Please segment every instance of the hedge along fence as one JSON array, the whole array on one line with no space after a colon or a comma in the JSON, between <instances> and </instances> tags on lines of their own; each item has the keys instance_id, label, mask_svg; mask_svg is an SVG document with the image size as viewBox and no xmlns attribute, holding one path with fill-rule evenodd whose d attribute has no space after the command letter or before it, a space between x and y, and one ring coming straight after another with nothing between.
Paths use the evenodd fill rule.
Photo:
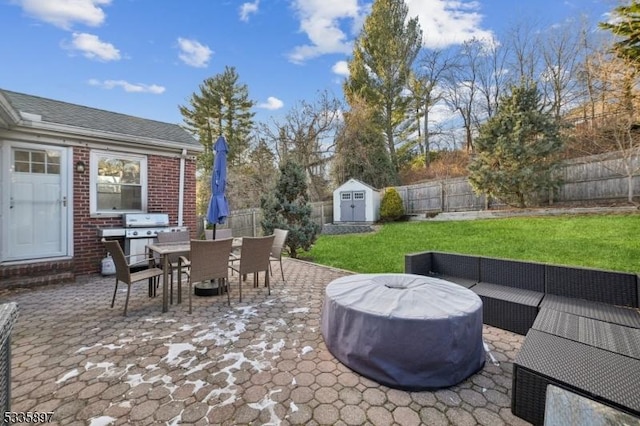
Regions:
<instances>
[{"instance_id":1,"label":"hedge along fence","mask_svg":"<svg viewBox=\"0 0 640 426\"><path fill-rule=\"evenodd\" d=\"M217 225L217 229L230 228L232 229L234 237L247 236L262 236L262 228L260 224L263 217L262 209L258 208L253 209L235 210L230 212L225 224ZM325 224L333 222L333 201L326 201L324 202L310 203L312 210L311 216L312 220L321 226ZM204 222L205 216L198 217L198 224L197 235L201 236L204 232Z\"/></svg>"},{"instance_id":2,"label":"hedge along fence","mask_svg":"<svg viewBox=\"0 0 640 426\"><path fill-rule=\"evenodd\" d=\"M583 157L567 161L561 172L563 183L554 194L540 194L541 203L565 202L576 204L593 201L626 201L628 197L629 183L627 165L634 171L631 182L633 194L637 197L640 193L640 158L637 153L632 158L612 158L612 154ZM484 195L476 195L466 177L437 180L412 185L395 187L403 200L406 214L457 211L472 211L506 207L505 203L493 198L489 199Z\"/></svg>"}]
</instances>

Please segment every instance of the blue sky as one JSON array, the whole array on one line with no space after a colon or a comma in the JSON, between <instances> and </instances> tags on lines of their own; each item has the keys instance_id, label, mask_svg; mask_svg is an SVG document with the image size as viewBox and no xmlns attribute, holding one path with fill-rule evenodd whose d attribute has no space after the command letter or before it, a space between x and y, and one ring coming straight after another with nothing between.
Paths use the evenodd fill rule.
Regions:
<instances>
[{"instance_id":1,"label":"blue sky","mask_svg":"<svg viewBox=\"0 0 640 426\"><path fill-rule=\"evenodd\" d=\"M256 119L265 121L284 114L300 100L313 101L319 91L327 90L339 97L353 40L358 33L372 2L357 0L0 0L0 88L172 123L183 122L177 106L187 104L189 97L205 79L222 72L225 66L234 66L256 104ZM499 37L506 29L520 22L534 21L550 25L585 14L594 22L601 20L617 3L611 0L405 0L412 15L418 15L425 35L424 44L430 47L445 47L458 44L471 37Z\"/></svg>"}]
</instances>

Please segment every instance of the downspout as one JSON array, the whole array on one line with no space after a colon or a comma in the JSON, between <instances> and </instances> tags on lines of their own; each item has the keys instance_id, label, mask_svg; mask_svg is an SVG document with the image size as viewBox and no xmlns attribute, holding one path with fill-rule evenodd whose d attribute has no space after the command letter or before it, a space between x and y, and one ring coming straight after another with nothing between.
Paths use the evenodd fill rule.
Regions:
<instances>
[{"instance_id":1,"label":"downspout","mask_svg":"<svg viewBox=\"0 0 640 426\"><path fill-rule=\"evenodd\" d=\"M185 179L185 163L187 151L183 148L180 159L179 190L178 221L177 226L183 226L184 195Z\"/></svg>"}]
</instances>

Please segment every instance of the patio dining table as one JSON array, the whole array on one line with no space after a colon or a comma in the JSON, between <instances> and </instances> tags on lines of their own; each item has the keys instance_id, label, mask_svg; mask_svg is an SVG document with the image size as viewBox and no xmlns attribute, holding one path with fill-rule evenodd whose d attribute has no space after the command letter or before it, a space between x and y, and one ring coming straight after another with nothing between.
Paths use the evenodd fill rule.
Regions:
<instances>
[{"instance_id":1,"label":"patio dining table","mask_svg":"<svg viewBox=\"0 0 640 426\"><path fill-rule=\"evenodd\" d=\"M152 254L154 253L160 256L163 273L162 308L163 313L168 311L169 299L167 288L169 269L169 259L170 255L178 255L182 256L190 254L191 246L190 241L185 241L183 242L179 242L155 243L147 245L147 249L150 255L149 258L153 258ZM182 263L180 258L178 261L178 289L177 304L181 303L181 285ZM232 248L235 249L242 247L242 238L233 238Z\"/></svg>"}]
</instances>

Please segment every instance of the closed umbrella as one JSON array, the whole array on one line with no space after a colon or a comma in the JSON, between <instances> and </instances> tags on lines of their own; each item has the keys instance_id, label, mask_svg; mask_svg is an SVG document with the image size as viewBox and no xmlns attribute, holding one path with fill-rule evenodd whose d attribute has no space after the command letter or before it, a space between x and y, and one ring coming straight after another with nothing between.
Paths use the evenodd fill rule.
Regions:
<instances>
[{"instance_id":1,"label":"closed umbrella","mask_svg":"<svg viewBox=\"0 0 640 426\"><path fill-rule=\"evenodd\" d=\"M211 178L211 196L207 213L207 222L213 224L213 239L215 239L216 225L224 223L228 215L228 205L225 193L226 187L227 165L226 157L228 152L228 146L224 137L220 136L214 145L214 157L213 172ZM194 293L199 296L211 296L219 293L219 285L216 285L212 282L202 282L194 285Z\"/></svg>"},{"instance_id":2,"label":"closed umbrella","mask_svg":"<svg viewBox=\"0 0 640 426\"><path fill-rule=\"evenodd\" d=\"M228 216L228 205L225 193L226 189L227 163L226 158L228 151L228 146L224 137L220 136L214 145L214 167L211 179L211 194L207 215L207 222L214 224L213 233L213 237L215 240L215 228L217 224L223 224Z\"/></svg>"}]
</instances>

